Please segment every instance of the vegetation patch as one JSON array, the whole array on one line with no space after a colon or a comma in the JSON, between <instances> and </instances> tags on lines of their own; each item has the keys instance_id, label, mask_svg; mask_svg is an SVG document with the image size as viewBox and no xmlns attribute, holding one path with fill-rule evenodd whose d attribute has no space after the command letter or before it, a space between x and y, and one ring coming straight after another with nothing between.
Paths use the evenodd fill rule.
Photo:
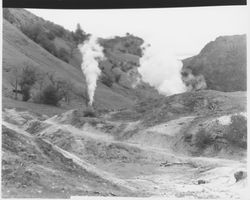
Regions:
<instances>
[{"instance_id":1,"label":"vegetation patch","mask_svg":"<svg viewBox=\"0 0 250 200\"><path fill-rule=\"evenodd\" d=\"M231 123L228 127L224 135L224 137L230 144L243 148L247 149L247 120L244 116L240 115L233 115L231 118Z\"/></svg>"},{"instance_id":2,"label":"vegetation patch","mask_svg":"<svg viewBox=\"0 0 250 200\"><path fill-rule=\"evenodd\" d=\"M196 134L195 141L195 145L200 149L204 149L210 145L213 144L213 140L214 141L211 135L211 133L210 133L203 128L201 128Z\"/></svg>"}]
</instances>

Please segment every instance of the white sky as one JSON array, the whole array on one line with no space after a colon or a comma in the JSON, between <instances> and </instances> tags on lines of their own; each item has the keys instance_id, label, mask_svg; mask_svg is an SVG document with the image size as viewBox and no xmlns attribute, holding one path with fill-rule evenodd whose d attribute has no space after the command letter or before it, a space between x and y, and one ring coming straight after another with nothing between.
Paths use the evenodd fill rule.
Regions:
<instances>
[{"instance_id":1,"label":"white sky","mask_svg":"<svg viewBox=\"0 0 250 200\"><path fill-rule=\"evenodd\" d=\"M195 55L210 41L221 35L230 35L247 33L248 14L247 13L247 6L226 6L224 7L205 7L183 8L140 9L129 9L107 10L67 10L33 9L26 9L31 12L45 19L61 25L67 29L72 30L76 30L76 24L80 23L84 31L101 37L108 37L117 35L121 36L128 32L142 38L153 45L160 45L167 47L173 54L179 57Z\"/></svg>"}]
</instances>

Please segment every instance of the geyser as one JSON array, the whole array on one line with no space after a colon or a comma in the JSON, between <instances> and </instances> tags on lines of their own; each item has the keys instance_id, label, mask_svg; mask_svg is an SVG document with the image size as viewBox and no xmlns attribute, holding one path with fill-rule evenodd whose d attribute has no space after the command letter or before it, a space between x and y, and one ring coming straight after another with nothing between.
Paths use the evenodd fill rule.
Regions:
<instances>
[{"instance_id":1,"label":"geyser","mask_svg":"<svg viewBox=\"0 0 250 200\"><path fill-rule=\"evenodd\" d=\"M151 45L144 43L141 47L143 51L143 55L140 59L140 67L137 69L142 76L142 80L149 83L150 85L154 87L162 94L167 96L175 94L184 92L186 91L186 87L181 78L181 74L182 62L176 59L167 48L163 45Z\"/></svg>"},{"instance_id":2,"label":"geyser","mask_svg":"<svg viewBox=\"0 0 250 200\"><path fill-rule=\"evenodd\" d=\"M97 84L97 82L98 78L101 73L101 71L99 67L98 66L100 61L105 59L105 57L103 53L103 47L100 46L96 37L92 36L90 36L90 38L82 44L81 43L78 47L82 55L82 62L81 67L82 71L85 76L86 80L88 93L89 99L88 106L92 106L94 99L94 95Z\"/></svg>"}]
</instances>

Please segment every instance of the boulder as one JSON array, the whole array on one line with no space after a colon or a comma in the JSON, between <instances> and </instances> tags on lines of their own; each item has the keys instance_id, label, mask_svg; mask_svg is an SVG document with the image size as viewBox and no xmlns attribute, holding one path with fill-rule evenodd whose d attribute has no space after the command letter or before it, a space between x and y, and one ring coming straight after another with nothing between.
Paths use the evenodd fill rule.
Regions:
<instances>
[{"instance_id":1,"label":"boulder","mask_svg":"<svg viewBox=\"0 0 250 200\"><path fill-rule=\"evenodd\" d=\"M247 172L243 171L238 171L234 173L234 177L236 181L237 182L246 178L247 176Z\"/></svg>"}]
</instances>

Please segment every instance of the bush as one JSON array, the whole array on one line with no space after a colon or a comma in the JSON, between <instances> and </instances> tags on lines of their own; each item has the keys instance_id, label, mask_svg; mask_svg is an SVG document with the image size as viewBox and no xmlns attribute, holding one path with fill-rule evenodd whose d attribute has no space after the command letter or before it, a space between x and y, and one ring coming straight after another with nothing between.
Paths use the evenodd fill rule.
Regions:
<instances>
[{"instance_id":1,"label":"bush","mask_svg":"<svg viewBox=\"0 0 250 200\"><path fill-rule=\"evenodd\" d=\"M55 34L51 31L48 33L46 33L42 28L41 29L42 25L36 24L37 25L25 26L21 28L22 32L28 36L31 39L52 54L52 55L57 56L57 52L56 48L54 44L51 40L52 40L55 38Z\"/></svg>"},{"instance_id":2,"label":"bush","mask_svg":"<svg viewBox=\"0 0 250 200\"><path fill-rule=\"evenodd\" d=\"M51 41L46 38L47 39L42 40L40 43L42 47L52 54L52 55L57 56L57 51L55 46Z\"/></svg>"},{"instance_id":3,"label":"bush","mask_svg":"<svg viewBox=\"0 0 250 200\"><path fill-rule=\"evenodd\" d=\"M77 44L80 44L84 42L88 37L89 35L84 32L81 27L80 24L77 24L77 27L75 33L74 31L72 35L74 40Z\"/></svg>"},{"instance_id":4,"label":"bush","mask_svg":"<svg viewBox=\"0 0 250 200\"><path fill-rule=\"evenodd\" d=\"M92 110L88 109L89 110L85 110L83 113L83 116L86 117L96 117L96 113Z\"/></svg>"},{"instance_id":5,"label":"bush","mask_svg":"<svg viewBox=\"0 0 250 200\"><path fill-rule=\"evenodd\" d=\"M50 30L47 34L47 38L50 40L54 40L55 38L55 36L53 32L51 31Z\"/></svg>"},{"instance_id":6,"label":"bush","mask_svg":"<svg viewBox=\"0 0 250 200\"><path fill-rule=\"evenodd\" d=\"M42 92L42 94L40 96L42 103L50 105L58 106L59 101L62 99L61 94L60 96L59 92L56 87L52 85L48 85Z\"/></svg>"},{"instance_id":7,"label":"bush","mask_svg":"<svg viewBox=\"0 0 250 200\"><path fill-rule=\"evenodd\" d=\"M31 39L36 42L38 42L37 40L39 35L43 32L40 24L33 24L35 25L22 26L21 28L22 32L26 35Z\"/></svg>"},{"instance_id":8,"label":"bush","mask_svg":"<svg viewBox=\"0 0 250 200\"><path fill-rule=\"evenodd\" d=\"M231 118L231 123L228 127L224 136L232 145L235 145L243 148L247 148L247 120L244 116L240 115L233 115Z\"/></svg>"},{"instance_id":9,"label":"bush","mask_svg":"<svg viewBox=\"0 0 250 200\"><path fill-rule=\"evenodd\" d=\"M20 90L23 97L22 100L24 101L28 101L30 98L30 91L32 87L36 82L37 80L37 76L36 71L35 69L28 66L27 67L23 69L21 74L20 76L19 85L21 90Z\"/></svg>"},{"instance_id":10,"label":"bush","mask_svg":"<svg viewBox=\"0 0 250 200\"><path fill-rule=\"evenodd\" d=\"M58 37L63 37L63 36L66 32L64 28L58 25L54 25L53 29L52 30L53 34Z\"/></svg>"},{"instance_id":11,"label":"bush","mask_svg":"<svg viewBox=\"0 0 250 200\"><path fill-rule=\"evenodd\" d=\"M64 48L60 48L60 49L57 54L57 57L66 62L68 62L68 53Z\"/></svg>"},{"instance_id":12,"label":"bush","mask_svg":"<svg viewBox=\"0 0 250 200\"><path fill-rule=\"evenodd\" d=\"M41 92L39 92L33 96L32 101L35 103L39 103L39 104L44 102L43 93Z\"/></svg>"},{"instance_id":13,"label":"bush","mask_svg":"<svg viewBox=\"0 0 250 200\"><path fill-rule=\"evenodd\" d=\"M198 148L203 149L212 144L213 142L213 140L210 133L208 132L203 128L199 130L196 134L195 140L195 144Z\"/></svg>"},{"instance_id":14,"label":"bush","mask_svg":"<svg viewBox=\"0 0 250 200\"><path fill-rule=\"evenodd\" d=\"M30 92L31 86L25 85L24 85L21 90L22 94L22 100L24 101L28 101L30 98Z\"/></svg>"},{"instance_id":15,"label":"bush","mask_svg":"<svg viewBox=\"0 0 250 200\"><path fill-rule=\"evenodd\" d=\"M103 75L102 77L101 75L101 82L107 86L110 87L112 87L113 83L113 81L109 78L107 76Z\"/></svg>"},{"instance_id":16,"label":"bush","mask_svg":"<svg viewBox=\"0 0 250 200\"><path fill-rule=\"evenodd\" d=\"M115 80L116 83L120 83L119 82L121 78L121 74L117 74L119 75L116 75Z\"/></svg>"}]
</instances>

